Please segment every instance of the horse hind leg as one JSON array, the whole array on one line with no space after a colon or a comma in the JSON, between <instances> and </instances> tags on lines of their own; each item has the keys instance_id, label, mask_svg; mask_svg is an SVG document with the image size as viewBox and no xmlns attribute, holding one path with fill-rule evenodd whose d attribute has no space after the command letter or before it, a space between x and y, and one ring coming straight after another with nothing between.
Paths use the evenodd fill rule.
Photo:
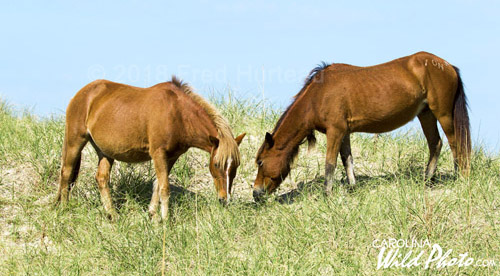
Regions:
<instances>
[{"instance_id":1,"label":"horse hind leg","mask_svg":"<svg viewBox=\"0 0 500 276\"><path fill-rule=\"evenodd\" d=\"M429 158L426 169L425 174L425 180L432 180L434 174L437 167L437 164L441 150L442 146L442 142L437 126L437 120L433 113L426 107L418 116L419 120L425 136L427 140L429 151Z\"/></svg>"},{"instance_id":2,"label":"horse hind leg","mask_svg":"<svg viewBox=\"0 0 500 276\"><path fill-rule=\"evenodd\" d=\"M458 171L458 165L459 163L458 158L457 143L454 126L452 113L450 112L451 113L446 113L439 116L435 115L441 126L447 138L450 148L451 149L454 161L454 170L456 174Z\"/></svg>"},{"instance_id":3,"label":"horse hind leg","mask_svg":"<svg viewBox=\"0 0 500 276\"><path fill-rule=\"evenodd\" d=\"M78 136L74 137L68 137L71 136L66 133L63 147L60 176L59 181L59 186L55 201L56 204L60 203L64 204L68 201L70 189L72 188L78 176L81 162L81 152L88 141L85 137Z\"/></svg>"}]
</instances>

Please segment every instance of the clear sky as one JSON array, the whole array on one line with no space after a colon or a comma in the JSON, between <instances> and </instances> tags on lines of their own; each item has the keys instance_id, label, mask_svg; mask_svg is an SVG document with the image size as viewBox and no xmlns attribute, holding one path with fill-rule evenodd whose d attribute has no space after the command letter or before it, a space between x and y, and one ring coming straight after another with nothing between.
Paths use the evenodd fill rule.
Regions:
<instances>
[{"instance_id":1,"label":"clear sky","mask_svg":"<svg viewBox=\"0 0 500 276\"><path fill-rule=\"evenodd\" d=\"M0 97L17 107L32 107L38 115L62 114L71 97L88 82L98 78L103 78L139 86L148 86L168 80L175 74L192 84L203 96L213 91L225 91L229 86L238 96L259 98L263 95L278 106L284 107L300 89L307 73L321 61L348 63L361 66L381 63L422 50L434 53L460 68L470 102L473 138L483 143L492 151L500 148L500 92L498 87L500 56L500 6L499 1L257 1L12 1L0 3Z\"/></svg>"}]
</instances>

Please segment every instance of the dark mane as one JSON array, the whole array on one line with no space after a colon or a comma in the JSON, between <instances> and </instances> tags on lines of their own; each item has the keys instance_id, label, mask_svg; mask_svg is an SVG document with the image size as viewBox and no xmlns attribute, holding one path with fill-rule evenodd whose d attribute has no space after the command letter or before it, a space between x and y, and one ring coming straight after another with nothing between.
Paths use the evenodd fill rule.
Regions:
<instances>
[{"instance_id":1,"label":"dark mane","mask_svg":"<svg viewBox=\"0 0 500 276\"><path fill-rule=\"evenodd\" d=\"M180 79L173 75L171 81L172 85L173 84L187 94L192 93L193 91L193 90L190 86L190 85L184 82Z\"/></svg>"},{"instance_id":2,"label":"dark mane","mask_svg":"<svg viewBox=\"0 0 500 276\"><path fill-rule=\"evenodd\" d=\"M274 134L281 124L291 108L299 97L305 92L307 87L314 81L318 82L323 80L323 77L321 73L319 76L319 80L317 77L315 81L315 77L330 65L323 61L319 64L313 69L312 69L308 75L305 80L304 85L300 91L293 97L293 101L292 102L287 108L278 121L274 129L273 130L272 134Z\"/></svg>"},{"instance_id":3,"label":"dark mane","mask_svg":"<svg viewBox=\"0 0 500 276\"><path fill-rule=\"evenodd\" d=\"M273 136L276 131L282 123L284 119L287 115L291 108L300 96L305 92L307 87L314 81L318 82L323 80L322 74L320 74L319 79L315 79L315 77L330 65L323 61L309 73L305 80L304 86L302 88L293 98L292 102L287 108L278 121L275 127L272 132ZM303 142L298 144L290 153L287 159L288 169L291 164L297 155L298 154L299 146L305 142L304 140ZM310 148L314 147L316 140L313 132L306 136L309 146L307 147ZM257 153L257 158L261 154L264 149L265 144L262 144Z\"/></svg>"}]
</instances>

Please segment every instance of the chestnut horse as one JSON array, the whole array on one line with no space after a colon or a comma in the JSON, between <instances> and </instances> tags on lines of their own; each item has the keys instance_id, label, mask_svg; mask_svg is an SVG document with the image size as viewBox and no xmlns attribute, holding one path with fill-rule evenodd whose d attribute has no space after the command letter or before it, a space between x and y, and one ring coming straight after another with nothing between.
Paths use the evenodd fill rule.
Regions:
<instances>
[{"instance_id":1,"label":"chestnut horse","mask_svg":"<svg viewBox=\"0 0 500 276\"><path fill-rule=\"evenodd\" d=\"M191 147L199 148L210 153L209 169L213 177L219 200L224 202L229 199L233 182L240 160L239 146L245 134L234 138L228 123L214 107L197 94L186 84L173 77L171 82L161 83L148 88L140 88L104 80L97 80L83 87L72 99L67 107L65 134L62 155L62 161L59 188L55 202L67 203L70 190L77 178L80 166L82 150L89 140L95 149L99 158L96 178L105 210L109 217L113 219L118 216L112 205L109 184L110 173L114 160L132 163L153 160L158 185L154 185L152 197L149 207L149 213L154 217L161 199L161 217L165 220L168 210L168 201L170 193L168 175L176 160Z\"/></svg>"},{"instance_id":2,"label":"chestnut horse","mask_svg":"<svg viewBox=\"0 0 500 276\"><path fill-rule=\"evenodd\" d=\"M306 140L311 147L315 141L314 130L325 133L327 138L327 148L325 170L325 186L327 193L331 191L338 153L345 167L348 182L351 186L355 184L350 142L350 133L356 132L379 133L393 130L407 123L417 115L428 143L430 154L425 174L426 179L431 179L435 171L442 144L436 122L439 122L448 140L454 158L455 170L459 168L464 176L468 175L470 168L471 140L466 98L458 69L439 57L425 52L420 52L409 56L400 58L387 63L368 67L359 67L342 64L322 65L312 70L300 92L294 97L294 101L282 115L271 134L266 132L264 141L257 154L258 173L255 181L253 195L258 201L264 193L273 193L290 172L290 166L297 154L299 146Z\"/></svg>"}]
</instances>

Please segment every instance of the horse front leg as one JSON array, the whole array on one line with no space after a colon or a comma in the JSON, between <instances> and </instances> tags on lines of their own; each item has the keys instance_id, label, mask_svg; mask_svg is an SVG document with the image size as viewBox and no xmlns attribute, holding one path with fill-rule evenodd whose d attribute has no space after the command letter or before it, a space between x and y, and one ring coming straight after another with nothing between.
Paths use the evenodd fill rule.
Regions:
<instances>
[{"instance_id":1,"label":"horse front leg","mask_svg":"<svg viewBox=\"0 0 500 276\"><path fill-rule=\"evenodd\" d=\"M153 184L153 191L150 204L148 210L150 217L155 217L160 201L160 194L159 190L158 179L156 179ZM168 172L170 172L170 171L177 160L179 156L175 156L175 157L168 159Z\"/></svg>"},{"instance_id":2,"label":"horse front leg","mask_svg":"<svg viewBox=\"0 0 500 276\"><path fill-rule=\"evenodd\" d=\"M156 179L153 183L152 195L148 210L148 212L151 218L155 218L159 204L160 199L159 196L159 190L158 179Z\"/></svg>"},{"instance_id":3,"label":"horse front leg","mask_svg":"<svg viewBox=\"0 0 500 276\"><path fill-rule=\"evenodd\" d=\"M344 135L344 132L340 131L337 129L330 129L326 131L327 141L327 147L325 167L325 191L327 195L330 195L332 191L334 179L334 173L337 163L337 157L339 154L340 149Z\"/></svg>"},{"instance_id":4,"label":"horse front leg","mask_svg":"<svg viewBox=\"0 0 500 276\"><path fill-rule=\"evenodd\" d=\"M346 172L347 180L348 183L350 188L354 187L354 186L356 182L354 173L353 158L351 153L350 134L346 134L341 144L340 153L343 164Z\"/></svg>"},{"instance_id":5,"label":"horse front leg","mask_svg":"<svg viewBox=\"0 0 500 276\"><path fill-rule=\"evenodd\" d=\"M113 220L117 220L119 216L115 209L113 208L111 194L109 186L110 175L113 163L114 163L114 159L104 156L102 152L98 152L99 157L98 166L97 172L95 178L97 182L101 197L101 200L109 219Z\"/></svg>"},{"instance_id":6,"label":"horse front leg","mask_svg":"<svg viewBox=\"0 0 500 276\"><path fill-rule=\"evenodd\" d=\"M161 214L162 220L166 220L168 216L168 206L170 194L170 190L168 176L169 172L168 159L166 151L162 149L157 149L153 155L153 160L157 178L157 184L153 191L152 201L149 208L155 207L155 201L158 202L158 197L161 204ZM155 197L155 192L156 194L156 200ZM155 208L154 212L157 210ZM150 213L151 215L151 208Z\"/></svg>"}]
</instances>

